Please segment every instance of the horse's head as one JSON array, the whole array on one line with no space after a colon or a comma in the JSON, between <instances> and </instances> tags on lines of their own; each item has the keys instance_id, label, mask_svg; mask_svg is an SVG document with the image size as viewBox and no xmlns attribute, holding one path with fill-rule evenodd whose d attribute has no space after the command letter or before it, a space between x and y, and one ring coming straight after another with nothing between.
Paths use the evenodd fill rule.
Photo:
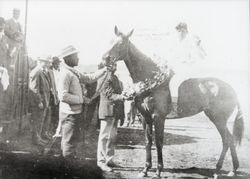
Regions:
<instances>
[{"instance_id":1,"label":"horse's head","mask_svg":"<svg viewBox=\"0 0 250 179\"><path fill-rule=\"evenodd\" d=\"M106 64L114 63L121 60L125 60L126 59L128 55L129 45L129 37L132 36L133 32L133 30L132 30L127 34L126 35L118 30L117 26L115 26L114 31L117 38L113 43L112 47L111 48L108 52L107 51L103 57L103 61L104 60Z\"/></svg>"}]
</instances>

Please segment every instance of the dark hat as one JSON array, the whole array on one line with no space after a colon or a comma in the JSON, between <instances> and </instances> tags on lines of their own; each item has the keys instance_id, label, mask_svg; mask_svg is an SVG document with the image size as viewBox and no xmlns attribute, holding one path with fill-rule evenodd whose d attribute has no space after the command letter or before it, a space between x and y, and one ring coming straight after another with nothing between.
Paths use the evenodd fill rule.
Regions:
<instances>
[{"instance_id":1,"label":"dark hat","mask_svg":"<svg viewBox=\"0 0 250 179\"><path fill-rule=\"evenodd\" d=\"M56 56L55 56L51 58L51 63L60 63L62 61Z\"/></svg>"},{"instance_id":2,"label":"dark hat","mask_svg":"<svg viewBox=\"0 0 250 179\"><path fill-rule=\"evenodd\" d=\"M183 22L179 23L176 27L176 30L180 30L183 29L187 30L187 24Z\"/></svg>"},{"instance_id":3,"label":"dark hat","mask_svg":"<svg viewBox=\"0 0 250 179\"><path fill-rule=\"evenodd\" d=\"M38 57L37 60L40 61L46 62L50 63L51 61L51 57L49 56L45 57Z\"/></svg>"}]
</instances>

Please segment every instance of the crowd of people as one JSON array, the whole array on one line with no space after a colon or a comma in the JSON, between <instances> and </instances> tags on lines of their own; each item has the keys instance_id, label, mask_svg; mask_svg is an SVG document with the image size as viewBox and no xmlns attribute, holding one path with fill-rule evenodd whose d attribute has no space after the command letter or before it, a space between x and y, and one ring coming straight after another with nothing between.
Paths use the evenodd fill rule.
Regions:
<instances>
[{"instance_id":1,"label":"crowd of people","mask_svg":"<svg viewBox=\"0 0 250 179\"><path fill-rule=\"evenodd\" d=\"M2 85L0 88L0 99L2 103L6 105L0 105L0 110L1 114L5 114L6 115L1 115L0 119L4 119L10 115L10 108L13 103L13 84L15 72L14 67L19 55L22 47L23 47L24 35L21 26L19 22L20 12L20 10L15 8L14 10L13 8L13 14L12 18L6 20L2 17L0 17L0 67L2 72L4 72L5 73L1 73L1 81ZM11 87L9 87L8 89L9 83Z\"/></svg>"},{"instance_id":2,"label":"crowd of people","mask_svg":"<svg viewBox=\"0 0 250 179\"><path fill-rule=\"evenodd\" d=\"M79 59L78 56L78 51L75 47L70 45L61 50L61 53L55 56L38 57L34 65L30 66L29 79L29 96L28 109L30 114L31 142L33 145L46 146L51 141L53 137L61 137L61 155L68 160L74 160L76 156L76 149L77 145L80 141L80 130L82 122L84 122L83 105L91 103L91 99L87 97L86 84L97 82L97 88L103 85L100 95L100 103L98 111L100 122L100 132L98 141L97 158L97 165L105 171L112 171L114 151L115 142L117 134L117 128L118 120L124 121L124 101L128 98L122 94L122 84L115 74L116 69L116 65L110 66L101 65L101 69L94 73L89 74L77 71L74 67L78 66ZM6 20L0 16L0 64L1 80L4 79L5 72L9 73L14 70L17 57L22 46L23 38L24 37L20 23L18 21L20 14L20 9L13 9L13 18ZM104 82L107 73L110 73L109 78ZM6 95L1 91L1 96Z\"/></svg>"},{"instance_id":3,"label":"crowd of people","mask_svg":"<svg viewBox=\"0 0 250 179\"><path fill-rule=\"evenodd\" d=\"M36 145L46 145L48 140L53 136L53 132L55 133L54 137L61 137L61 146L62 156L67 159L72 160L76 155L76 149L77 145L80 141L80 130L82 122L85 120L82 114L83 110L83 104L87 104L91 103L91 99L86 96L86 90L85 85L89 83L97 82L97 90L101 84L102 85L107 73L111 74L103 86L100 95L100 103L98 112L100 121L100 129L97 153L97 165L105 171L112 171L111 165L113 164L114 149L117 132L117 126L118 120L124 121L124 101L128 98L122 94L122 85L115 74L116 69L116 65L109 67L104 66L94 73L87 74L77 71L74 67L78 66L79 59L77 49L70 45L63 49L60 54L56 57L38 58L38 64L30 73L30 81L29 85L32 98L30 102L30 107L32 127L32 143Z\"/></svg>"}]
</instances>

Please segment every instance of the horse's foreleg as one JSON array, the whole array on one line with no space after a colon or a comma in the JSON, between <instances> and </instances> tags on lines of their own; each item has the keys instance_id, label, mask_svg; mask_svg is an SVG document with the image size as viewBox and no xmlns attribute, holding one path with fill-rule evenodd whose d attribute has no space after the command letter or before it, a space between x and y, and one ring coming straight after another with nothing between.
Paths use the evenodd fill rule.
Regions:
<instances>
[{"instance_id":1,"label":"horse's foreleg","mask_svg":"<svg viewBox=\"0 0 250 179\"><path fill-rule=\"evenodd\" d=\"M155 127L155 138L157 151L158 157L158 162L156 174L156 177L160 177L161 172L163 168L163 163L162 150L163 146L164 132L164 125L165 121L164 118L159 118L159 116L155 115L153 116Z\"/></svg>"},{"instance_id":2,"label":"horse's foreleg","mask_svg":"<svg viewBox=\"0 0 250 179\"><path fill-rule=\"evenodd\" d=\"M146 161L145 166L143 170L139 175L139 177L143 177L147 176L148 169L149 170L152 166L152 158L151 154L152 140L152 122L148 123L147 124L145 120L143 120L145 133L145 141L146 147L145 145L146 153Z\"/></svg>"}]
</instances>

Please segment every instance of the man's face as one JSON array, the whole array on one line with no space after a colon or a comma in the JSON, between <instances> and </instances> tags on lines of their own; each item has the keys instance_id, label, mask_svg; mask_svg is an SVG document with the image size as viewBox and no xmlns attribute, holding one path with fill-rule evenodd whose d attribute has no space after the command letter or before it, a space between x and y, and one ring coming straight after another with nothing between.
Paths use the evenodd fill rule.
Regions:
<instances>
[{"instance_id":1,"label":"man's face","mask_svg":"<svg viewBox=\"0 0 250 179\"><path fill-rule=\"evenodd\" d=\"M181 40L183 40L186 36L188 32L187 29L183 28L179 28L181 29L177 29L177 31Z\"/></svg>"},{"instance_id":2,"label":"man's face","mask_svg":"<svg viewBox=\"0 0 250 179\"><path fill-rule=\"evenodd\" d=\"M13 12L13 16L15 19L19 19L20 15L20 11L16 10Z\"/></svg>"},{"instance_id":3,"label":"man's face","mask_svg":"<svg viewBox=\"0 0 250 179\"><path fill-rule=\"evenodd\" d=\"M76 53L74 54L72 54L71 57L72 63L74 66L78 66L79 61L78 54Z\"/></svg>"},{"instance_id":4,"label":"man's face","mask_svg":"<svg viewBox=\"0 0 250 179\"><path fill-rule=\"evenodd\" d=\"M60 62L53 62L52 65L55 70L58 70L60 66Z\"/></svg>"}]
</instances>

